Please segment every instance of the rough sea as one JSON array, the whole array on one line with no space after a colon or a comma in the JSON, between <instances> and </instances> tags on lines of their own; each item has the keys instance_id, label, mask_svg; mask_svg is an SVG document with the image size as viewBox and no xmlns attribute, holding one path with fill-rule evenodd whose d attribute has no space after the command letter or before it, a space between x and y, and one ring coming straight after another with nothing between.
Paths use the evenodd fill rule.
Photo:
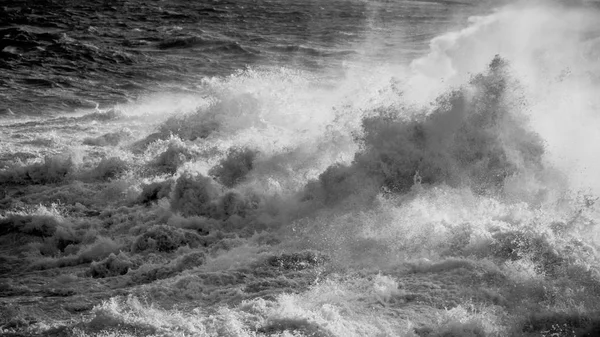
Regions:
<instances>
[{"instance_id":1,"label":"rough sea","mask_svg":"<svg viewBox=\"0 0 600 337\"><path fill-rule=\"evenodd\" d=\"M204 0L0 0L0 336L447 336L600 336L600 158L600 1L587 0L445 0Z\"/></svg>"},{"instance_id":2,"label":"rough sea","mask_svg":"<svg viewBox=\"0 0 600 337\"><path fill-rule=\"evenodd\" d=\"M94 107L108 108L120 103L135 101L141 94L148 94L199 91L202 79L215 76L222 77L250 68L259 69L285 68L305 71L325 78L327 72L343 73L350 62L375 63L389 62L402 63L424 53L431 38L451 27L461 27L456 17L466 17L477 6L464 2L409 1L387 2L345 1L104 1L3 1L1 34L2 102L0 109L9 109L17 114L43 114L51 111L59 113Z\"/></svg>"}]
</instances>

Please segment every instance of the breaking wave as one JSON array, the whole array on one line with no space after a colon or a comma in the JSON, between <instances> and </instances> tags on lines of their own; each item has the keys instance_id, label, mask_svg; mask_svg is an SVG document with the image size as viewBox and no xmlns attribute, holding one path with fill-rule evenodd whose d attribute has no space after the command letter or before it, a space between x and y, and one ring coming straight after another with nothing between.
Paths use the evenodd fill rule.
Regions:
<instances>
[{"instance_id":1,"label":"breaking wave","mask_svg":"<svg viewBox=\"0 0 600 337\"><path fill-rule=\"evenodd\" d=\"M125 335L314 336L517 336L543 334L592 334L600 328L600 293L598 211L597 148L600 33L598 10L591 5L529 4L506 5L489 15L471 18L466 28L433 38L428 54L405 65L348 63L343 75L322 76L293 69L250 68L226 77L205 78L191 95L157 97L79 116L27 121L3 120L7 150L2 153L0 234L2 274L0 293L7 296L43 295L42 310L61 305L50 322L27 317L27 303L7 313L0 331L91 336L121 333ZM163 48L192 48L205 42L188 38L164 41ZM53 282L17 281L17 275L56 278ZM80 311L88 314L79 319L65 320ZM54 299L60 297L72 298L69 304Z\"/></svg>"}]
</instances>

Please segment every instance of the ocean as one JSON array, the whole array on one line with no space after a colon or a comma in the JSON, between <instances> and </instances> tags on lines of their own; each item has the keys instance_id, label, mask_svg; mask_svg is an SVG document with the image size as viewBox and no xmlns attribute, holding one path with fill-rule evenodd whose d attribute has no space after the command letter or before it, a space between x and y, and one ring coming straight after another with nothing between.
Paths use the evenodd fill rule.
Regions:
<instances>
[{"instance_id":1,"label":"ocean","mask_svg":"<svg viewBox=\"0 0 600 337\"><path fill-rule=\"evenodd\" d=\"M157 0L5 0L0 3L0 335L13 336L600 336L600 233L599 229L600 151L600 1L271 0L209 1Z\"/></svg>"}]
</instances>

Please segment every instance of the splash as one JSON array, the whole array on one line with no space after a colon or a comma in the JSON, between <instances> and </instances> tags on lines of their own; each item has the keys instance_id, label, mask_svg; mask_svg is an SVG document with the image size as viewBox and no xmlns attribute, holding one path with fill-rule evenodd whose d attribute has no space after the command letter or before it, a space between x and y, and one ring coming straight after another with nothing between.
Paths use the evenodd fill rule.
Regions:
<instances>
[{"instance_id":1,"label":"splash","mask_svg":"<svg viewBox=\"0 0 600 337\"><path fill-rule=\"evenodd\" d=\"M526 97L522 109L531 117L531 124L545 142L548 160L565 172L569 172L569 178L574 188L597 191L596 177L593 173L598 166L592 147L581 145L595 142L596 137L598 97L594 94L598 88L598 56L600 32L597 23L599 12L594 3L577 4L547 1L523 2L501 8L490 15L471 18L468 28L440 36L431 41L431 51L427 56L413 61L410 66L414 76L406 81L419 89L413 91L412 96L427 101L444 89L446 85L460 85L472 74L480 72L494 55L498 54L511 63L511 70L523 85L522 90Z\"/></svg>"}]
</instances>

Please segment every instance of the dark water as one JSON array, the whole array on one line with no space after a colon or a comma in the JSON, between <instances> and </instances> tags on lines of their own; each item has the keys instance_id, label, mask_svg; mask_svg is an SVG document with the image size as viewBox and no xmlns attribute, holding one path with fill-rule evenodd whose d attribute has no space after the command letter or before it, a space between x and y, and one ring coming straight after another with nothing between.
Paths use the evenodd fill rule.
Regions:
<instances>
[{"instance_id":1,"label":"dark water","mask_svg":"<svg viewBox=\"0 0 600 337\"><path fill-rule=\"evenodd\" d=\"M344 1L120 1L57 1L3 1L0 10L0 94L2 111L8 109L18 114L37 114L47 112L66 112L79 108L105 107L134 99L141 93L175 91L195 85L202 77L228 75L239 69L262 66L275 67L281 66L319 71L324 68L339 67L344 60L367 59L406 59L423 51L432 37L455 23L458 15L464 17L474 10L474 4L451 1L398 1L394 2ZM363 49L364 41L373 42L374 49Z\"/></svg>"}]
</instances>

